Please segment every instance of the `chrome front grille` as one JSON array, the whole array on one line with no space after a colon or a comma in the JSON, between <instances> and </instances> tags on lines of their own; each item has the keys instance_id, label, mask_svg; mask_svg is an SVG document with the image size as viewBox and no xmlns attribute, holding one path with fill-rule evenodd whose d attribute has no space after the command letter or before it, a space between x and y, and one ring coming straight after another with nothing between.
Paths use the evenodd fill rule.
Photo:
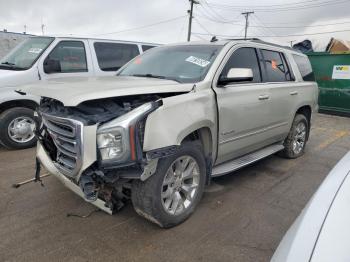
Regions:
<instances>
[{"instance_id":1,"label":"chrome front grille","mask_svg":"<svg viewBox=\"0 0 350 262\"><path fill-rule=\"evenodd\" d=\"M83 124L78 121L70 119L58 117L46 114L42 114L43 125L44 125L56 148L56 159L52 159L56 167L64 174L68 176L72 177L76 176L79 172L81 168L82 164L82 136Z\"/></svg>"}]
</instances>

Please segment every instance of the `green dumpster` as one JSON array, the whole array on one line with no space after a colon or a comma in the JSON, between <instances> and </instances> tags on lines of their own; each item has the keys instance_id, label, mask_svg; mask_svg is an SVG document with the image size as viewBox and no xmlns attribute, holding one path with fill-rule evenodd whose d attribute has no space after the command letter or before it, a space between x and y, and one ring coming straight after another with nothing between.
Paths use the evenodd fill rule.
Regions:
<instances>
[{"instance_id":1,"label":"green dumpster","mask_svg":"<svg viewBox=\"0 0 350 262\"><path fill-rule=\"evenodd\" d=\"M319 102L320 112L335 114L346 115L350 116L350 53L334 54L323 52L314 52L307 54L310 60L315 76L317 82L319 86Z\"/></svg>"}]
</instances>

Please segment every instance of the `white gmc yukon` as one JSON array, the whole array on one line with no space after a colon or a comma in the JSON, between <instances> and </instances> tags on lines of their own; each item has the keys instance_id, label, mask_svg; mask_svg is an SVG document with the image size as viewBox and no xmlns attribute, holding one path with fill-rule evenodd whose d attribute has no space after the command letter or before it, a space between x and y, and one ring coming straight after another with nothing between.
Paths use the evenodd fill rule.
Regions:
<instances>
[{"instance_id":1,"label":"white gmc yukon","mask_svg":"<svg viewBox=\"0 0 350 262\"><path fill-rule=\"evenodd\" d=\"M151 221L165 228L177 225L189 217L201 199L205 185L209 183L212 177L223 175L277 152L286 158L296 158L303 154L309 134L312 113L317 109L318 89L307 57L291 49L255 40L245 41L225 41L197 42L157 47L135 58L119 70L115 76L101 78L69 79L23 88L21 92L26 92L42 97L37 112L43 123L35 131L39 142L37 148L37 172L41 165L77 194L110 214L120 209L127 200L131 199L136 212Z\"/></svg>"}]
</instances>

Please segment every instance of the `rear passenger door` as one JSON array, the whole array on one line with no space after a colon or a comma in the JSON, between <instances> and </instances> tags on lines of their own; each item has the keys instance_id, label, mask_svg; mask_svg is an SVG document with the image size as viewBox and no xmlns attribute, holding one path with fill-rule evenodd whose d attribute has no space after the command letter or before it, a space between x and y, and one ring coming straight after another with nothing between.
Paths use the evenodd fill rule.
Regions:
<instances>
[{"instance_id":1,"label":"rear passenger door","mask_svg":"<svg viewBox=\"0 0 350 262\"><path fill-rule=\"evenodd\" d=\"M218 105L219 139L217 164L251 152L267 144L266 128L269 124L270 112L270 96L268 86L262 83L261 66L259 59L257 50L252 47L240 47L233 51L224 61L224 65L221 67L214 83L214 91L216 92ZM231 68L250 68L253 72L253 80L248 82L237 82L228 84L224 86L218 86L217 78L225 77Z\"/></svg>"},{"instance_id":2,"label":"rear passenger door","mask_svg":"<svg viewBox=\"0 0 350 262\"><path fill-rule=\"evenodd\" d=\"M102 75L115 75L115 72L132 59L140 54L139 46L137 44L129 43L120 43L104 41L91 40L90 42L93 56L93 60L95 65L95 73L97 76Z\"/></svg>"},{"instance_id":3,"label":"rear passenger door","mask_svg":"<svg viewBox=\"0 0 350 262\"><path fill-rule=\"evenodd\" d=\"M264 81L268 87L270 95L270 112L268 121L269 125L269 135L277 140L284 138L289 131L291 122L294 116L298 101L298 97L300 92L300 86L296 81L289 62L288 56L283 52L272 50L262 49L260 50L263 63Z\"/></svg>"}]
</instances>

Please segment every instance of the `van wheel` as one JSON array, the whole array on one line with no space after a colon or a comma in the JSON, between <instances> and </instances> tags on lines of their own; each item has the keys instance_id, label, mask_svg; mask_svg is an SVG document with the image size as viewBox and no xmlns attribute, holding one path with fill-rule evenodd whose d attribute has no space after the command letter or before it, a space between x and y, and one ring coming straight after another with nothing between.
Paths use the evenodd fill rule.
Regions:
<instances>
[{"instance_id":1,"label":"van wheel","mask_svg":"<svg viewBox=\"0 0 350 262\"><path fill-rule=\"evenodd\" d=\"M0 115L0 141L2 145L9 149L22 149L32 147L36 144L36 139L33 132L35 125L34 111L30 109L21 107L15 107L17 108L12 108L5 111Z\"/></svg>"},{"instance_id":2,"label":"van wheel","mask_svg":"<svg viewBox=\"0 0 350 262\"><path fill-rule=\"evenodd\" d=\"M303 155L307 140L309 131L309 126L307 118L303 115L301 114L297 114L294 118L292 126L287 138L285 139L284 144L285 149L278 154L286 158L292 159L297 158Z\"/></svg>"},{"instance_id":3,"label":"van wheel","mask_svg":"<svg viewBox=\"0 0 350 262\"><path fill-rule=\"evenodd\" d=\"M136 180L133 184L132 191L132 202L135 210L140 215L164 228L169 228L177 225L183 222L192 214L202 197L205 185L206 173L206 166L202 148L200 143L192 142L187 142L182 145L175 154L159 160L156 172L150 178L145 181Z\"/></svg>"}]
</instances>

